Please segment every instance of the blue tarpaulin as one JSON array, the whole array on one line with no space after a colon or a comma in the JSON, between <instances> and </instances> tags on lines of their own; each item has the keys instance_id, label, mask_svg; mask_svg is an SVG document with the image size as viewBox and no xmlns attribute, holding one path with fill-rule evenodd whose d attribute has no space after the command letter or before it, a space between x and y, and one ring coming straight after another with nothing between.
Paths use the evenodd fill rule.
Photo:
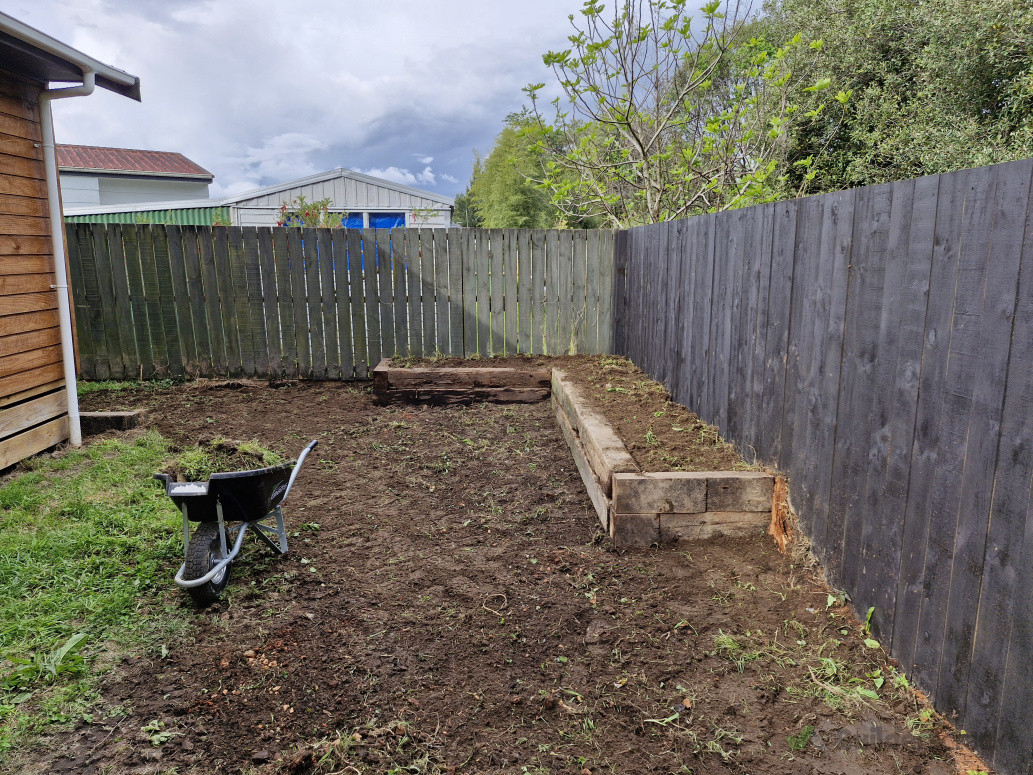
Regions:
<instances>
[{"instance_id":1,"label":"blue tarpaulin","mask_svg":"<svg viewBox=\"0 0 1033 775\"><path fill-rule=\"evenodd\" d=\"M382 229L401 228L405 227L405 217L404 213L369 213L369 227L372 228Z\"/></svg>"}]
</instances>

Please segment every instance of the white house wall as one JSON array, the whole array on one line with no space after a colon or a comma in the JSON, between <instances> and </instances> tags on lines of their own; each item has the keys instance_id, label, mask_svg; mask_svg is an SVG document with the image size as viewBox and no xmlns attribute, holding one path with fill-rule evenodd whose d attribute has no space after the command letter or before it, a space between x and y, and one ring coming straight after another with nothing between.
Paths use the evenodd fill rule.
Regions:
<instances>
[{"instance_id":1,"label":"white house wall","mask_svg":"<svg viewBox=\"0 0 1033 775\"><path fill-rule=\"evenodd\" d=\"M100 204L116 204L170 201L192 199L208 199L208 184L204 182L170 180L158 178L150 179L126 179L101 177L99 182L100 186Z\"/></svg>"},{"instance_id":2,"label":"white house wall","mask_svg":"<svg viewBox=\"0 0 1033 775\"><path fill-rule=\"evenodd\" d=\"M64 206L69 207L89 205L96 205L100 203L100 195L99 182L97 176L67 175L61 173L59 180L62 202Z\"/></svg>"},{"instance_id":3,"label":"white house wall","mask_svg":"<svg viewBox=\"0 0 1033 775\"><path fill-rule=\"evenodd\" d=\"M69 207L92 205L107 205L201 199L209 199L208 184L203 181L187 181L158 177L152 178L81 174L60 172L59 179L63 205Z\"/></svg>"}]
</instances>

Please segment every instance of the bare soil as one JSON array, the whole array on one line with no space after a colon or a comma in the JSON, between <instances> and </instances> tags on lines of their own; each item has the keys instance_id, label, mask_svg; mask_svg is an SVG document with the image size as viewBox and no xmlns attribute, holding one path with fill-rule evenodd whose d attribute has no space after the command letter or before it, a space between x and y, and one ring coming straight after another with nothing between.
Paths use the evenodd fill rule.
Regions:
<instances>
[{"instance_id":1,"label":"bare soil","mask_svg":"<svg viewBox=\"0 0 1033 775\"><path fill-rule=\"evenodd\" d=\"M562 367L571 379L581 386L589 404L608 420L643 471L704 471L745 470L751 468L720 435L719 429L704 422L694 413L673 401L665 388L628 360L610 355L575 359Z\"/></svg>"},{"instance_id":2,"label":"bare soil","mask_svg":"<svg viewBox=\"0 0 1033 775\"><path fill-rule=\"evenodd\" d=\"M562 369L581 389L588 403L608 420L642 470L651 472L746 470L751 468L720 435L719 429L704 422L694 413L673 401L664 387L644 374L639 368L626 359L612 356L521 356L517 355L478 359L444 358L395 358L392 364L403 367L442 368L460 367L533 368Z\"/></svg>"},{"instance_id":3,"label":"bare soil","mask_svg":"<svg viewBox=\"0 0 1033 775\"><path fill-rule=\"evenodd\" d=\"M189 634L160 653L126 655L103 680L101 708L93 719L24 758L20 773L541 773L954 773L941 722L924 716L915 695L898 687L884 650L865 645L860 625L844 605L827 606L829 590L815 569L778 553L768 537L681 544L677 550L613 551L604 537L547 404L434 408L375 406L363 384L307 383L279 388L181 386L166 390L89 394L84 409L149 408L152 426L185 447L214 435L250 439L293 456L311 437L321 440L284 507L292 535L290 553L279 559L256 547L235 568L226 599L200 611L170 581L167 594L180 599L194 621Z\"/></svg>"}]
</instances>

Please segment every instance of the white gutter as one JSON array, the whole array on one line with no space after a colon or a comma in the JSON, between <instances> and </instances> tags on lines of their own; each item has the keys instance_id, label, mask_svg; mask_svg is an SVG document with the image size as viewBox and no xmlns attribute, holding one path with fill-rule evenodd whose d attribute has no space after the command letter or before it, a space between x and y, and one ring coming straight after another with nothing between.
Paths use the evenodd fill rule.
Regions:
<instances>
[{"instance_id":1,"label":"white gutter","mask_svg":"<svg viewBox=\"0 0 1033 775\"><path fill-rule=\"evenodd\" d=\"M65 243L51 103L55 99L91 95L95 89L96 72L87 68L83 70L83 84L78 86L43 90L39 98L40 120L42 130L44 163L51 233L55 265L55 289L57 293L62 355L69 424L69 441L74 446L81 446L82 438L77 393L74 345L71 322L70 298L65 259Z\"/></svg>"}]
</instances>

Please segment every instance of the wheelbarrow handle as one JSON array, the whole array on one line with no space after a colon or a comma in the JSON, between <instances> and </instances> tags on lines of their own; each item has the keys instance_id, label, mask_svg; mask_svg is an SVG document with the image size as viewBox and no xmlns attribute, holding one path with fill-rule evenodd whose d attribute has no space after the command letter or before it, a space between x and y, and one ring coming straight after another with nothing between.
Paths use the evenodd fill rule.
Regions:
<instances>
[{"instance_id":1,"label":"wheelbarrow handle","mask_svg":"<svg viewBox=\"0 0 1033 775\"><path fill-rule=\"evenodd\" d=\"M317 445L318 441L314 440L306 446L299 455L288 481L287 487L280 502L285 500L291 489L304 461L308 455Z\"/></svg>"}]
</instances>

